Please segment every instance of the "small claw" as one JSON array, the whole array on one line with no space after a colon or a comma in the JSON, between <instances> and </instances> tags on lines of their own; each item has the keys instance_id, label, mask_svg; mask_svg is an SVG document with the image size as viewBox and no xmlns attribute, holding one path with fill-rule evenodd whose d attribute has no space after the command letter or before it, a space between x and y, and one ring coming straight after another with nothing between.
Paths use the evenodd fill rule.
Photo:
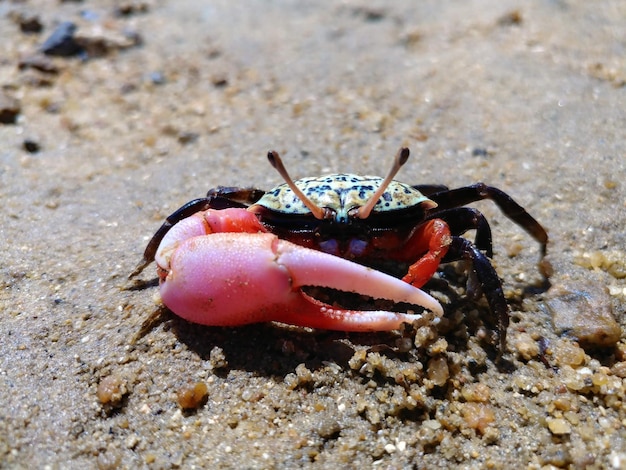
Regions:
<instances>
[{"instance_id":1,"label":"small claw","mask_svg":"<svg viewBox=\"0 0 626 470\"><path fill-rule=\"evenodd\" d=\"M207 325L233 326L259 322L276 321L302 326L348 331L396 330L402 323L420 319L421 315L383 311L355 311L332 307L308 296L300 288L306 286L326 287L359 294L422 306L440 317L443 313L441 305L426 293L398 279L338 257L298 246L267 233L215 233L208 236L198 236L177 242L177 247L168 254L167 275L162 278L161 295L163 302L176 314L190 321Z\"/></svg>"}]
</instances>

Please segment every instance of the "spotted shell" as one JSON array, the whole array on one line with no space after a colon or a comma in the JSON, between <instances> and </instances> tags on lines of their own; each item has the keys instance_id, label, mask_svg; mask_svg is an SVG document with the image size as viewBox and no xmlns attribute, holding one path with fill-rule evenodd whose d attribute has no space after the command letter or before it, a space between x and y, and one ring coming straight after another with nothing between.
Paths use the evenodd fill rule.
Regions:
<instances>
[{"instance_id":1,"label":"spotted shell","mask_svg":"<svg viewBox=\"0 0 626 470\"><path fill-rule=\"evenodd\" d=\"M336 221L345 223L348 219L348 212L366 204L383 182L383 178L374 176L361 176L353 174L334 174L325 176L304 178L294 182L313 203L319 207L332 209L336 214ZM393 181L387 188L374 207L373 213L397 210L417 205L429 199L416 189L404 183ZM298 215L304 215L312 213L286 184L282 184L267 192L256 204L277 212Z\"/></svg>"}]
</instances>

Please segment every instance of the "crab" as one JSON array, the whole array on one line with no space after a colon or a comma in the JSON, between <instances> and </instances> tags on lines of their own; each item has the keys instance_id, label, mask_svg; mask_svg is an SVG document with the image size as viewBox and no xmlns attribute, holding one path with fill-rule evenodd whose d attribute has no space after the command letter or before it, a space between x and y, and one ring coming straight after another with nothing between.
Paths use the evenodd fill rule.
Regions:
<instances>
[{"instance_id":1,"label":"crab","mask_svg":"<svg viewBox=\"0 0 626 470\"><path fill-rule=\"evenodd\" d=\"M347 331L381 331L399 329L402 324L425 318L436 324L444 312L438 300L421 289L443 263L464 260L471 266L468 283L474 292L483 293L495 319L500 351L505 349L509 310L500 279L490 260L493 256L492 236L488 221L479 211L465 205L484 199L493 200L506 216L523 228L539 243L541 260L545 258L548 239L546 231L531 215L502 190L480 183L455 189L440 185L409 185L393 179L409 158L409 149L401 148L396 155L391 169L385 178L350 174L336 174L292 180L276 151L270 151L267 158L286 182L266 192L251 188L219 187L209 190L206 197L192 200L170 215L148 243L141 262L129 277L134 277L152 262L156 261L162 301L175 314L191 322L214 326L231 326L272 321L307 327ZM352 295L361 299L357 306L346 306L344 299ZM476 230L473 242L461 235L470 230ZM540 270L546 283L549 274L540 261Z\"/></svg>"}]
</instances>

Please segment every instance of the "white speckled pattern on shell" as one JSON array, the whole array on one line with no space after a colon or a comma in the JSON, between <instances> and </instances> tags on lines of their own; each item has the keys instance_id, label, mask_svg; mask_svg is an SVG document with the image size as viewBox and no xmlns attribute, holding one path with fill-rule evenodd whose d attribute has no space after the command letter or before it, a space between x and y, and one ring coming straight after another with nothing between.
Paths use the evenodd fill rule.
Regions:
<instances>
[{"instance_id":1,"label":"white speckled pattern on shell","mask_svg":"<svg viewBox=\"0 0 626 470\"><path fill-rule=\"evenodd\" d=\"M383 178L374 176L361 176L353 174L333 174L325 176L298 179L295 183L313 203L322 208L329 208L336 212L336 221L341 223L348 221L348 212L353 209L362 206L368 201L383 182ZM391 211L419 204L429 199L416 189L404 183L393 181L388 187L373 209L373 213ZM285 183L267 192L257 203L262 206L277 212L303 215L311 212Z\"/></svg>"}]
</instances>

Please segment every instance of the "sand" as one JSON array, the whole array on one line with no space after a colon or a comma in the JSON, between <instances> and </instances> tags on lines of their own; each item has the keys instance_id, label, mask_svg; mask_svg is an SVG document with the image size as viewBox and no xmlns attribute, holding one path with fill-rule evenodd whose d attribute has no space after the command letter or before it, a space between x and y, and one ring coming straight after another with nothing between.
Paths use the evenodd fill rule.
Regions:
<instances>
[{"instance_id":1,"label":"sand","mask_svg":"<svg viewBox=\"0 0 626 470\"><path fill-rule=\"evenodd\" d=\"M618 1L525 2L481 0L467 2L127 1L56 2L36 0L0 3L0 115L9 122L0 125L0 198L3 216L0 231L0 337L0 468L444 468L626 468L625 230L626 3ZM129 291L127 277L141 257L145 244L168 214L216 185L271 188L282 181L264 158L270 148L279 151L294 178L341 171L384 176L399 146L409 146L413 155L396 179L413 184L435 183L456 187L482 181L505 190L545 226L550 236L548 259L553 268L552 289L542 293L529 288L539 283L539 245L488 201L474 204L492 223L496 265L512 310L504 365L496 366L485 301L465 301L461 266L447 267L461 301L447 308L445 326L398 333L348 334L266 324L227 328L194 326L170 314L135 341L143 323L158 307L157 287ZM75 22L81 57L44 56L36 51L63 21ZM140 276L146 281L157 277L153 265Z\"/></svg>"}]
</instances>

